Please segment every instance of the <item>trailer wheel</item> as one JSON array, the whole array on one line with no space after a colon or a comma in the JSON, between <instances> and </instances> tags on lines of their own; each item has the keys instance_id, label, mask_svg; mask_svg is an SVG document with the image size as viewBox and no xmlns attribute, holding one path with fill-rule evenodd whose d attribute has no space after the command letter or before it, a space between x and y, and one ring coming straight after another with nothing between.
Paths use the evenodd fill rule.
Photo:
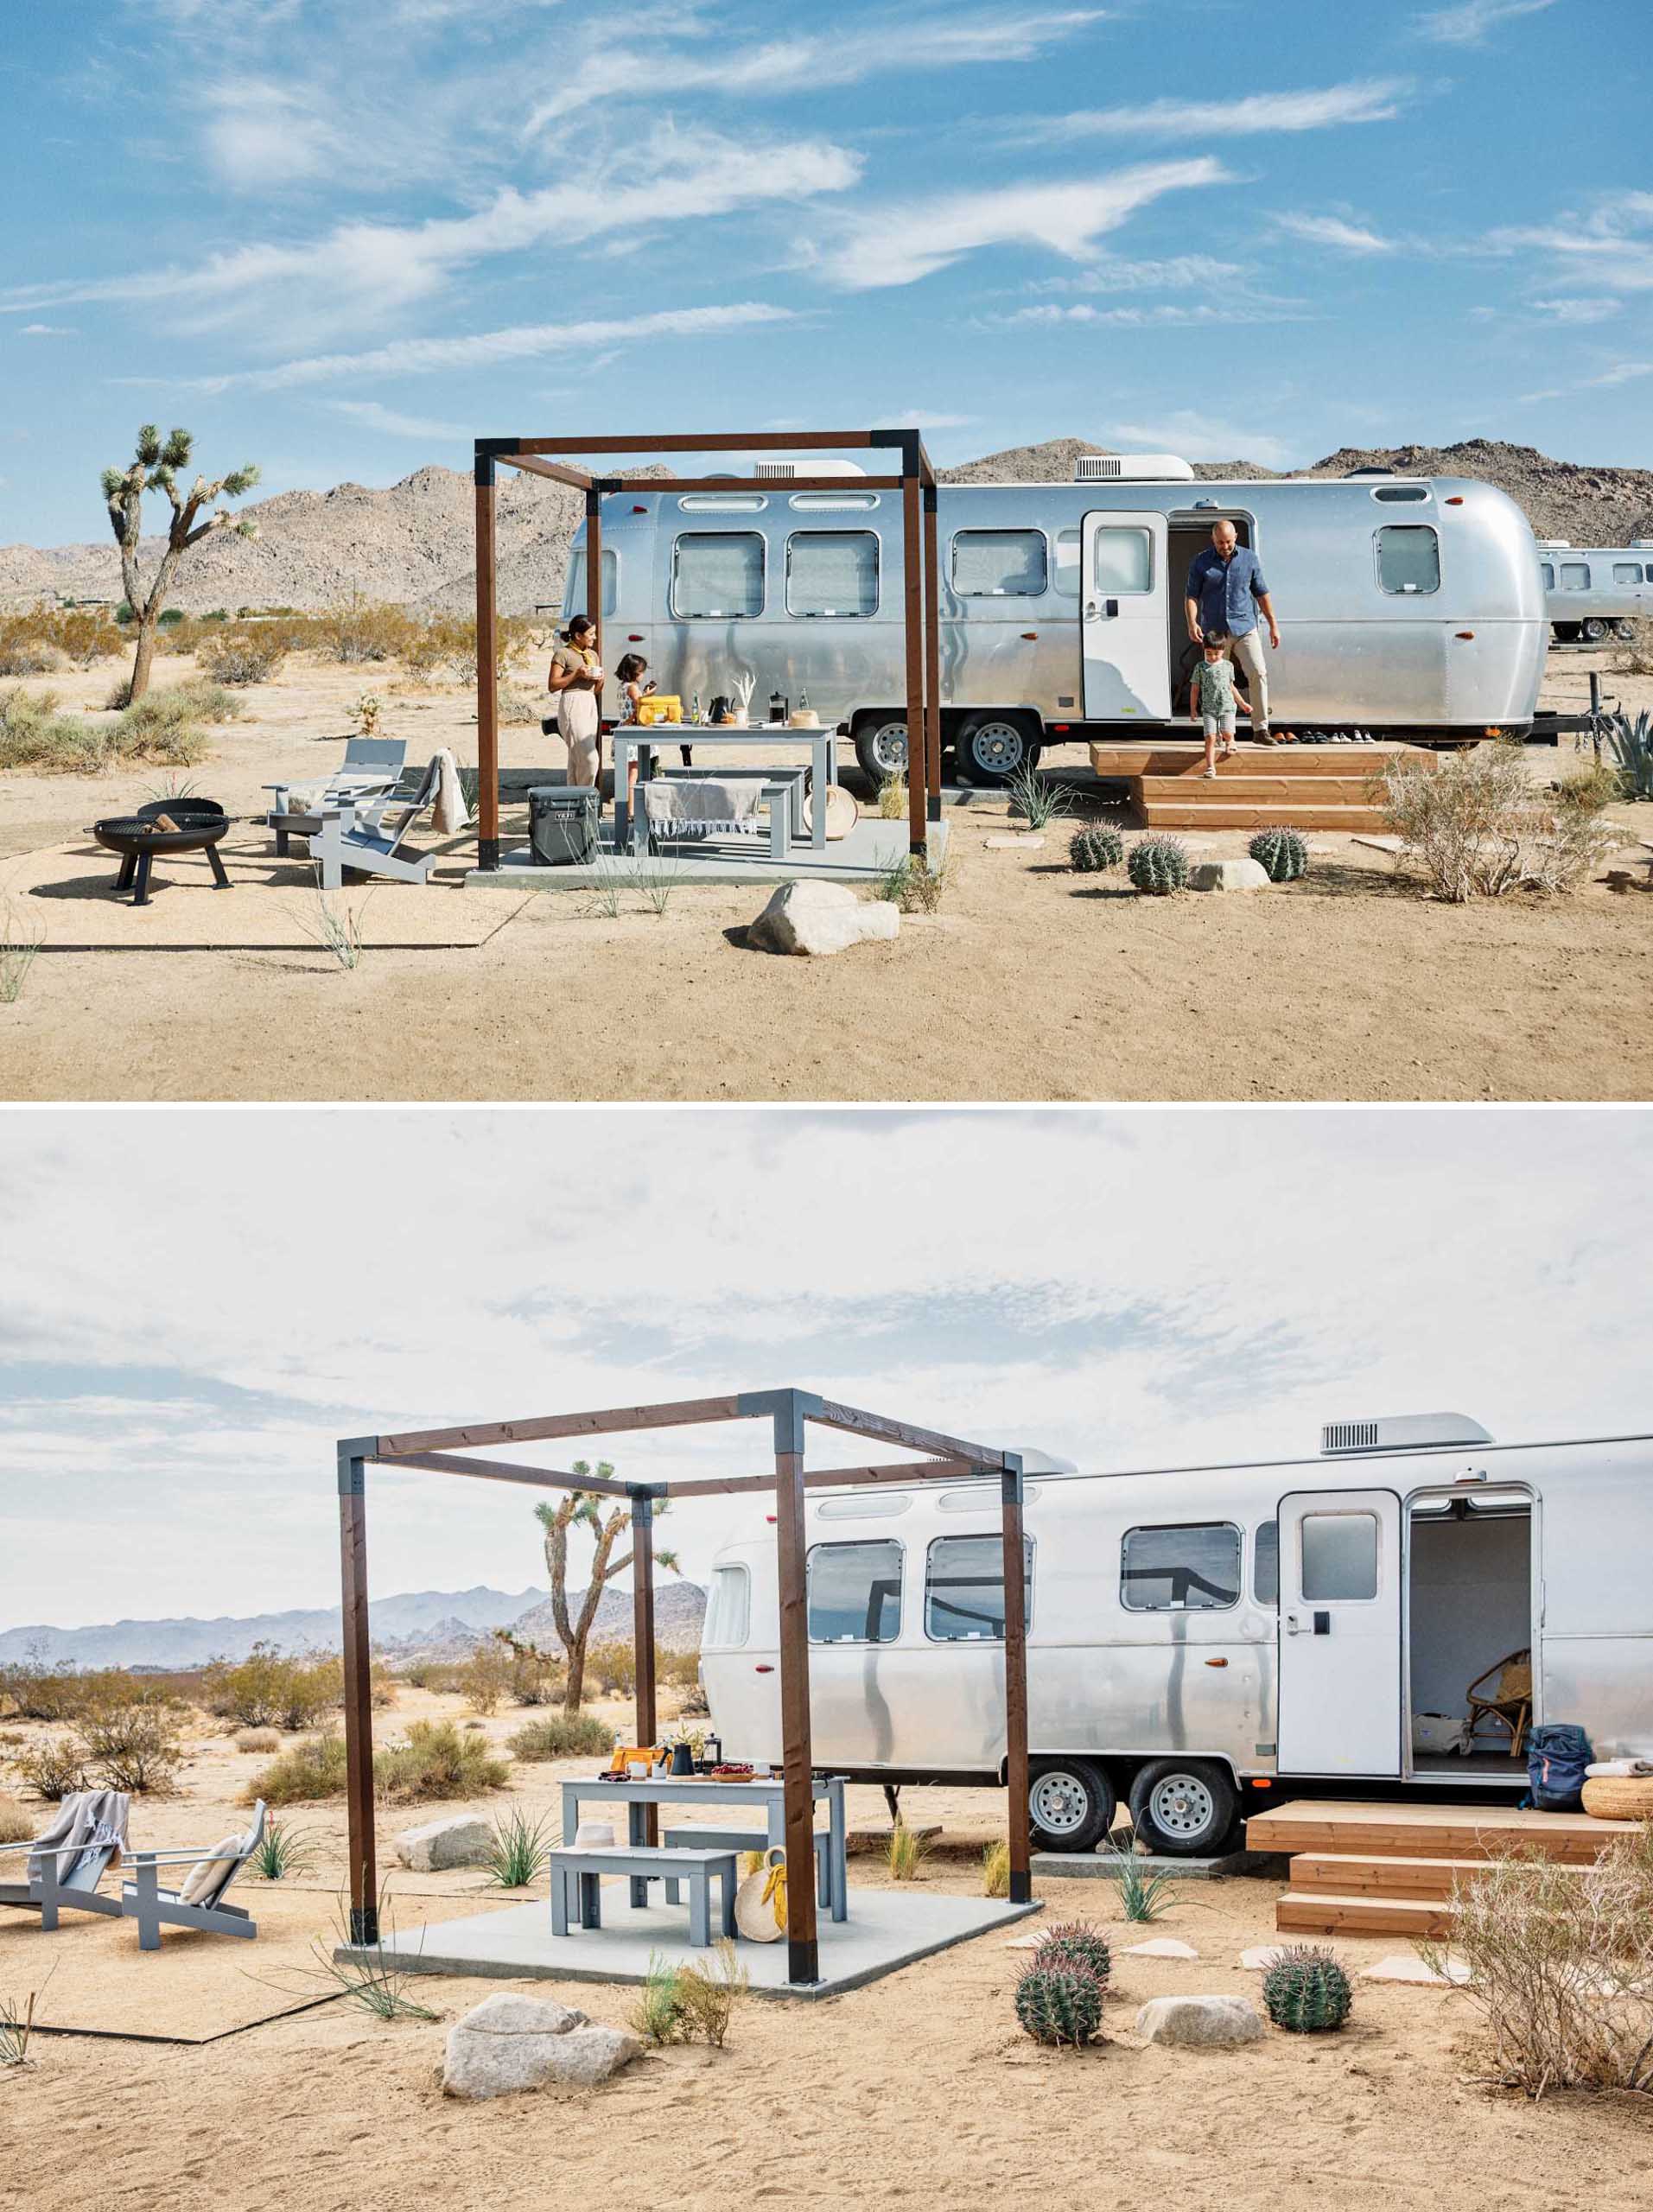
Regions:
<instances>
[{"instance_id":1,"label":"trailer wheel","mask_svg":"<svg viewBox=\"0 0 1653 2212\"><path fill-rule=\"evenodd\" d=\"M1128 1797L1135 1836L1149 1853L1190 1858L1213 1855L1233 1828L1239 1812L1238 1792L1226 1770L1216 1762L1164 1758L1142 1767L1134 1779Z\"/></svg>"},{"instance_id":2,"label":"trailer wheel","mask_svg":"<svg viewBox=\"0 0 1653 2212\"><path fill-rule=\"evenodd\" d=\"M1600 643L1608 637L1610 626L1605 618L1592 617L1584 619L1580 626L1581 634L1585 641L1593 644Z\"/></svg>"},{"instance_id":3,"label":"trailer wheel","mask_svg":"<svg viewBox=\"0 0 1653 2212\"><path fill-rule=\"evenodd\" d=\"M1632 618L1622 618L1615 621L1612 626L1614 638L1622 642L1633 643L1637 637L1637 626Z\"/></svg>"},{"instance_id":4,"label":"trailer wheel","mask_svg":"<svg viewBox=\"0 0 1653 2212\"><path fill-rule=\"evenodd\" d=\"M1070 1853L1093 1850L1111 1827L1116 1808L1116 1795L1104 1770L1090 1760L1074 1758L1040 1762L1033 1775L1029 1789L1029 1810L1035 1848Z\"/></svg>"},{"instance_id":5,"label":"trailer wheel","mask_svg":"<svg viewBox=\"0 0 1653 2212\"><path fill-rule=\"evenodd\" d=\"M854 747L860 767L876 790L896 776L905 774L907 764L907 725L904 714L882 717L869 715L856 722L854 733Z\"/></svg>"},{"instance_id":6,"label":"trailer wheel","mask_svg":"<svg viewBox=\"0 0 1653 2212\"><path fill-rule=\"evenodd\" d=\"M1579 640L1579 624L1570 621L1557 621L1552 626L1554 641L1563 643L1574 643Z\"/></svg>"},{"instance_id":7,"label":"trailer wheel","mask_svg":"<svg viewBox=\"0 0 1653 2212\"><path fill-rule=\"evenodd\" d=\"M989 787L1006 784L1018 772L1036 764L1039 751L1037 724L1014 714L993 713L971 715L963 721L954 741L955 759L961 778L974 785Z\"/></svg>"}]
</instances>

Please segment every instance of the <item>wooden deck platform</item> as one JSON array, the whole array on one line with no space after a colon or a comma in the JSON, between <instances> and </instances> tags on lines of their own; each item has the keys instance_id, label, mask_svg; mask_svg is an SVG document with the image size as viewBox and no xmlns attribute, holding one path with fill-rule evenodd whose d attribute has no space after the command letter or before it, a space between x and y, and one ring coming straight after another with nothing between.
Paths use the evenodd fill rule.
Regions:
<instances>
[{"instance_id":1,"label":"wooden deck platform","mask_svg":"<svg viewBox=\"0 0 1653 2212\"><path fill-rule=\"evenodd\" d=\"M1536 1851L1563 1866L1580 1870L1593 1863L1605 1846L1634 1824L1485 1804L1448 1806L1310 1800L1294 1802L1253 1817L1247 1824L1249 1849L1290 1854L1290 1888L1276 1903L1276 1928L1287 1933L1444 1936L1451 1931L1453 1886L1489 1862L1519 1850Z\"/></svg>"},{"instance_id":2,"label":"wooden deck platform","mask_svg":"<svg viewBox=\"0 0 1653 2212\"><path fill-rule=\"evenodd\" d=\"M1344 746L1262 745L1242 741L1211 781L1205 779L1202 740L1135 744L1093 743L1089 749L1092 770L1100 777L1126 782L1143 824L1151 828L1251 829L1277 825L1369 833L1386 827L1376 780L1396 753L1432 765L1437 756L1421 749L1385 743Z\"/></svg>"}]
</instances>

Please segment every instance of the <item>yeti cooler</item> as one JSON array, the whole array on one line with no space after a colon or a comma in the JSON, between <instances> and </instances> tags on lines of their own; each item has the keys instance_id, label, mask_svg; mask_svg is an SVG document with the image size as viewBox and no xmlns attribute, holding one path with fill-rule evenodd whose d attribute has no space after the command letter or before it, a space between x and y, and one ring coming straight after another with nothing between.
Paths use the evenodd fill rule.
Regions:
<instances>
[{"instance_id":1,"label":"yeti cooler","mask_svg":"<svg viewBox=\"0 0 1653 2212\"><path fill-rule=\"evenodd\" d=\"M529 789L531 849L536 864L552 866L589 864L597 857L600 793L590 786L542 786Z\"/></svg>"}]
</instances>

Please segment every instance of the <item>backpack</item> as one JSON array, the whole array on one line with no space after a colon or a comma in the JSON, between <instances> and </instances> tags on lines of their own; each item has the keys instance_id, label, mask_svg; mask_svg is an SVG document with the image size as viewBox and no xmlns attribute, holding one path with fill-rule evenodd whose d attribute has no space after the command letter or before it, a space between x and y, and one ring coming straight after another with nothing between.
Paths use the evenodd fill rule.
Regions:
<instances>
[{"instance_id":1,"label":"backpack","mask_svg":"<svg viewBox=\"0 0 1653 2212\"><path fill-rule=\"evenodd\" d=\"M1548 1724L1530 1728L1528 1738L1528 1767L1531 1806L1536 1809L1556 1812L1580 1811L1586 1767L1593 1755L1583 1728L1571 1724Z\"/></svg>"}]
</instances>

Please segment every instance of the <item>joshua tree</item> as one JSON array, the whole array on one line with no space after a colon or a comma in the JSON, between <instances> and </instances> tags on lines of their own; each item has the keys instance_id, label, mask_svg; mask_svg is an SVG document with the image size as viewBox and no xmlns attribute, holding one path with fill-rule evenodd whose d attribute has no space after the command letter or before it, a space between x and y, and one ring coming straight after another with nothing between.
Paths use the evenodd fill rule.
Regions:
<instances>
[{"instance_id":1,"label":"joshua tree","mask_svg":"<svg viewBox=\"0 0 1653 2212\"><path fill-rule=\"evenodd\" d=\"M633 1563L633 1552L614 1559L614 1547L630 1520L629 1511L619 1506L604 1517L596 1492L567 1491L556 1506L543 1503L534 1509L544 1534L544 1547L556 1630L569 1658L564 1712L573 1715L582 1709L588 1643L603 1588ZM577 1524L591 1529L596 1544L588 1578L577 1616L570 1616L567 1592L568 1544L570 1528ZM656 1549L655 1562L674 1573L682 1572L676 1551ZM598 1480L614 1480L613 1465L601 1462L594 1471ZM571 1472L587 1478L594 1472L587 1460L575 1461ZM656 1518L666 1510L664 1501L656 1505Z\"/></svg>"},{"instance_id":2,"label":"joshua tree","mask_svg":"<svg viewBox=\"0 0 1653 2212\"><path fill-rule=\"evenodd\" d=\"M180 493L176 474L188 466L193 447L193 434L178 427L170 430L163 444L156 425L143 425L138 431L134 461L124 470L111 468L102 473L101 486L121 560L124 593L137 626L137 653L128 695L132 702L144 696L149 685L156 627L168 590L184 552L209 534L226 527L246 537L257 537L258 525L221 507L200 518L220 496L240 497L258 483L259 469L251 464L211 482L198 475L188 493ZM138 567L143 496L146 491L164 490L172 509L167 543L148 594L141 590Z\"/></svg>"}]
</instances>

